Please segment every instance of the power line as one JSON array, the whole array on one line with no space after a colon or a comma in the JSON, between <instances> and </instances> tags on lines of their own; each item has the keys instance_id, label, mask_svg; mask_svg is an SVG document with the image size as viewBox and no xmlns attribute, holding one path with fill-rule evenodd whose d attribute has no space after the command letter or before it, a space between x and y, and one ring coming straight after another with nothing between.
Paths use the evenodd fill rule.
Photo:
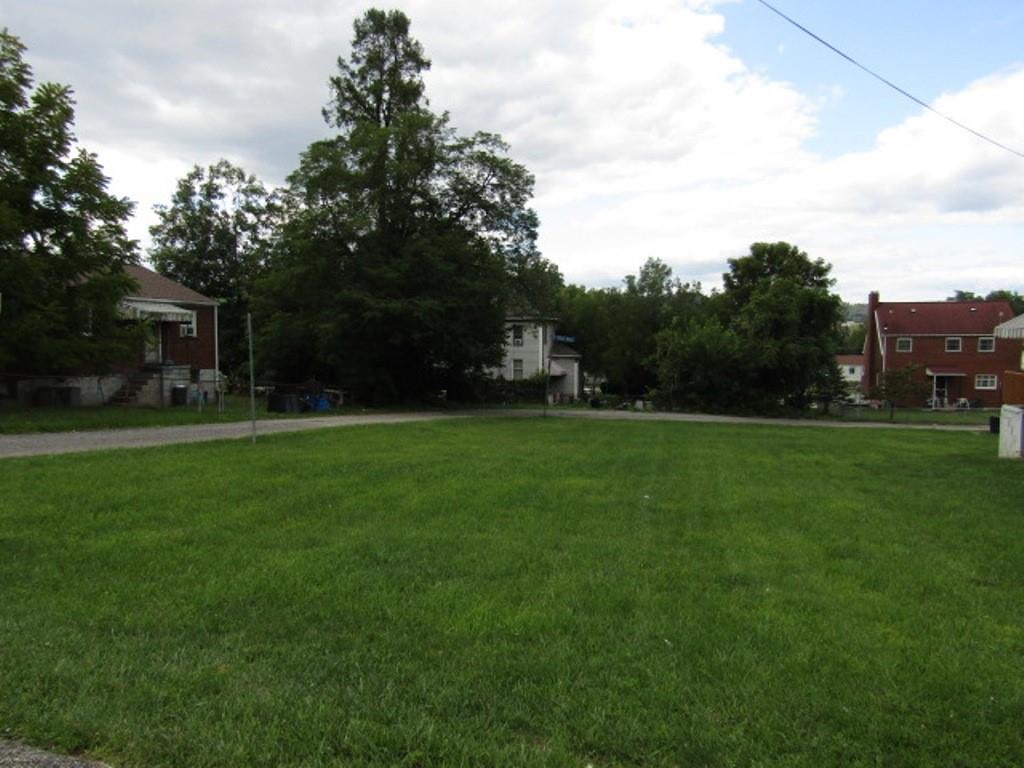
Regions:
<instances>
[{"instance_id":1,"label":"power line","mask_svg":"<svg viewBox=\"0 0 1024 768\"><path fill-rule=\"evenodd\" d=\"M785 14L765 0L756 0L761 4L800 30L854 65L907 98L956 126L995 146L1024 159L1024 153L1007 146L939 111L923 100L918 98L858 61Z\"/></svg>"}]
</instances>

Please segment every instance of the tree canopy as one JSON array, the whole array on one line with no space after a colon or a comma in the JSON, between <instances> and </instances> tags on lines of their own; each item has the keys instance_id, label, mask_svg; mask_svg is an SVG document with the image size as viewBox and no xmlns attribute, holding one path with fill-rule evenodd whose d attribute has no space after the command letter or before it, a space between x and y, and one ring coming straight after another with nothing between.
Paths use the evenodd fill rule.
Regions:
<instances>
[{"instance_id":1,"label":"tree canopy","mask_svg":"<svg viewBox=\"0 0 1024 768\"><path fill-rule=\"evenodd\" d=\"M975 292L963 290L955 290L953 296L947 297L947 301L967 301L974 300L979 301L983 300L987 301L1002 300L1009 302L1015 315L1024 314L1024 294L1015 291L1003 289L999 289L991 291L983 297Z\"/></svg>"},{"instance_id":2,"label":"tree canopy","mask_svg":"<svg viewBox=\"0 0 1024 768\"><path fill-rule=\"evenodd\" d=\"M354 23L354 38L349 59L339 58L324 116L338 134L312 144L303 154L286 192L284 224L274 241L269 273L260 288L262 365L279 377L296 380L313 375L347 384L362 394L379 399L410 399L435 388L459 391L501 358L506 310L515 303L536 306L551 302L561 277L536 249L537 216L528 206L534 180L524 167L507 157L508 148L496 134L458 135L446 114L433 114L426 100L422 76L431 64L410 32L410 20L399 11L370 10Z\"/></svg>"},{"instance_id":3,"label":"tree canopy","mask_svg":"<svg viewBox=\"0 0 1024 768\"><path fill-rule=\"evenodd\" d=\"M834 358L841 341L842 302L832 291L831 267L820 259L813 260L793 245L780 243L753 243L749 255L729 260L729 271L723 275L724 290L704 294L699 283L686 283L673 276L670 266L656 259L648 259L637 274L625 276L622 288L588 289L572 285L563 290L560 303L561 329L575 337L585 373L605 382L604 391L631 396L652 396L668 405L695 409L769 411L785 406L800 409L810 401L840 391Z\"/></svg>"},{"instance_id":4,"label":"tree canopy","mask_svg":"<svg viewBox=\"0 0 1024 768\"><path fill-rule=\"evenodd\" d=\"M179 181L170 204L156 206L158 221L150 230L153 242L149 255L157 271L221 302L219 310L220 348L222 368L229 373L238 370L246 360L246 317L255 283L264 268L275 208L273 198L259 180L224 159L204 169L197 165Z\"/></svg>"},{"instance_id":5,"label":"tree canopy","mask_svg":"<svg viewBox=\"0 0 1024 768\"><path fill-rule=\"evenodd\" d=\"M119 319L118 304L134 284L121 267L136 260L136 244L127 237L125 225L133 204L108 193L108 182L95 156L77 147L73 133L74 103L70 87L46 82L33 88L32 69L23 59L24 45L6 30L0 31L0 289L4 293L0 321L0 369L15 374L75 373L100 368L124 354L134 329Z\"/></svg>"}]
</instances>

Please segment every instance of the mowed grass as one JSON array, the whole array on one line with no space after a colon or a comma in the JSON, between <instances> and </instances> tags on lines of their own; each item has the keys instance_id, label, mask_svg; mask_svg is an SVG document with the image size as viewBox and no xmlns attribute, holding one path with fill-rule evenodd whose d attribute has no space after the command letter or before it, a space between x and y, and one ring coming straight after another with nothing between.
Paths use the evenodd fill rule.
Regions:
<instances>
[{"instance_id":1,"label":"mowed grass","mask_svg":"<svg viewBox=\"0 0 1024 768\"><path fill-rule=\"evenodd\" d=\"M116 766L858 766L1012 766L1024 760L1024 464L999 459L990 435L702 424L468 419L279 436L251 446L243 441L0 462L0 736L101 758Z\"/></svg>"}]
</instances>

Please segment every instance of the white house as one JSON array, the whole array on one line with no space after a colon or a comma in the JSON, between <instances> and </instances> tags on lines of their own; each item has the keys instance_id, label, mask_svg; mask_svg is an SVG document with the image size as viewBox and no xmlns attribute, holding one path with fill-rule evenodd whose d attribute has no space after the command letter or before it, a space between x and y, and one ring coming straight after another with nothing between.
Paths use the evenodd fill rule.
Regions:
<instances>
[{"instance_id":1,"label":"white house","mask_svg":"<svg viewBox=\"0 0 1024 768\"><path fill-rule=\"evenodd\" d=\"M555 400L573 399L579 397L581 382L579 370L580 355L555 334L556 321L553 317L525 316L510 316L506 320L506 338L502 366L494 372L507 380L528 379L539 374L550 375L549 391Z\"/></svg>"},{"instance_id":2,"label":"white house","mask_svg":"<svg viewBox=\"0 0 1024 768\"><path fill-rule=\"evenodd\" d=\"M851 398L856 402L861 402L864 398L864 355L836 355L836 363L840 370L844 381L848 386Z\"/></svg>"}]
</instances>

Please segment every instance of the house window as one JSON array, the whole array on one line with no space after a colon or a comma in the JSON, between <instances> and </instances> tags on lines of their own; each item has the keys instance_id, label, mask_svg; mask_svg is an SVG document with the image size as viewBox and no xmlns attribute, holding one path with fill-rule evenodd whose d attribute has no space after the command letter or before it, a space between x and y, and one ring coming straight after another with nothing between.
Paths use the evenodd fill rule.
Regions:
<instances>
[{"instance_id":1,"label":"house window","mask_svg":"<svg viewBox=\"0 0 1024 768\"><path fill-rule=\"evenodd\" d=\"M995 342L994 337L988 336L990 337L979 337L978 342L978 346L977 348L979 352L994 352L995 348Z\"/></svg>"},{"instance_id":2,"label":"house window","mask_svg":"<svg viewBox=\"0 0 1024 768\"><path fill-rule=\"evenodd\" d=\"M980 390L995 390L997 387L997 378L995 374L979 374L975 376L975 389Z\"/></svg>"},{"instance_id":3,"label":"house window","mask_svg":"<svg viewBox=\"0 0 1024 768\"><path fill-rule=\"evenodd\" d=\"M945 340L945 352L960 352L962 347L962 341L961 337L947 337Z\"/></svg>"},{"instance_id":4,"label":"house window","mask_svg":"<svg viewBox=\"0 0 1024 768\"><path fill-rule=\"evenodd\" d=\"M193 338L197 337L196 324L190 321L191 322L183 322L179 323L179 336L182 338Z\"/></svg>"},{"instance_id":5,"label":"house window","mask_svg":"<svg viewBox=\"0 0 1024 768\"><path fill-rule=\"evenodd\" d=\"M513 359L512 363L513 369L513 380L523 380L523 359Z\"/></svg>"},{"instance_id":6,"label":"house window","mask_svg":"<svg viewBox=\"0 0 1024 768\"><path fill-rule=\"evenodd\" d=\"M523 325L512 325L512 342L514 346L523 346Z\"/></svg>"},{"instance_id":7,"label":"house window","mask_svg":"<svg viewBox=\"0 0 1024 768\"><path fill-rule=\"evenodd\" d=\"M855 373L855 368L853 367L848 367L848 374L850 375L854 375Z\"/></svg>"},{"instance_id":8,"label":"house window","mask_svg":"<svg viewBox=\"0 0 1024 768\"><path fill-rule=\"evenodd\" d=\"M912 352L912 337L898 337L896 341L896 352L903 353L907 353Z\"/></svg>"}]
</instances>

